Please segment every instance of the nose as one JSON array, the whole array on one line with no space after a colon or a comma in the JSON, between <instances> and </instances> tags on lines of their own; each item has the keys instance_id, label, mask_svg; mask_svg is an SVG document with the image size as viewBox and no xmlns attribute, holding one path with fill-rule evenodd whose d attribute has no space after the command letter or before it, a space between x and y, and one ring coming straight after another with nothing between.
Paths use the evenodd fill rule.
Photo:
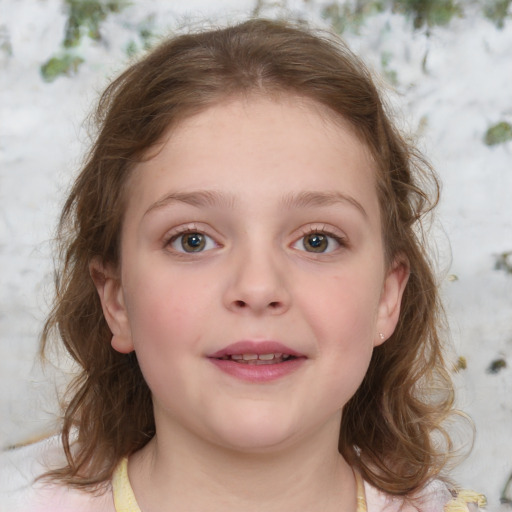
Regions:
<instances>
[{"instance_id":1,"label":"nose","mask_svg":"<svg viewBox=\"0 0 512 512\"><path fill-rule=\"evenodd\" d=\"M230 310L237 313L261 315L281 315L289 309L291 302L291 297L288 285L287 272L285 266L270 254L259 251L254 251L249 254L245 253L237 256L238 260L234 261L229 272L230 278L225 290L224 301L226 307Z\"/></svg>"}]
</instances>

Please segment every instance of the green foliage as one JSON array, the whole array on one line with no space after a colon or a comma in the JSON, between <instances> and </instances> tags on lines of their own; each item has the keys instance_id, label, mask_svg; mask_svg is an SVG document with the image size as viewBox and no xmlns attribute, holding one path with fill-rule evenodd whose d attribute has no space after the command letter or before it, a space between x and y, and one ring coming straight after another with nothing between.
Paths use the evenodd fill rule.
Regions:
<instances>
[{"instance_id":1,"label":"green foliage","mask_svg":"<svg viewBox=\"0 0 512 512\"><path fill-rule=\"evenodd\" d=\"M462 15L462 8L453 0L392 0L392 6L393 10L400 12L413 17L413 24L415 29L419 29L426 25L429 28L436 25L447 25L453 17Z\"/></svg>"},{"instance_id":2,"label":"green foliage","mask_svg":"<svg viewBox=\"0 0 512 512\"><path fill-rule=\"evenodd\" d=\"M349 28L357 32L359 28L364 21L366 17L376 13L381 12L385 9L385 5L384 0L354 0L345 2L341 6L339 2L332 2L323 8L321 14L324 19L329 21L332 28L336 33L341 34Z\"/></svg>"},{"instance_id":3,"label":"green foliage","mask_svg":"<svg viewBox=\"0 0 512 512\"><path fill-rule=\"evenodd\" d=\"M142 46L144 50L151 49L157 41L158 37L155 31L154 24L154 17L152 16L139 25L138 29L138 33L139 37L142 42Z\"/></svg>"},{"instance_id":4,"label":"green foliage","mask_svg":"<svg viewBox=\"0 0 512 512\"><path fill-rule=\"evenodd\" d=\"M512 251L508 251L502 253L495 256L495 261L494 270L502 270L509 274L512 274Z\"/></svg>"},{"instance_id":5,"label":"green foliage","mask_svg":"<svg viewBox=\"0 0 512 512\"><path fill-rule=\"evenodd\" d=\"M6 26L0 26L0 52L3 53L8 56L12 56L12 47L9 36Z\"/></svg>"},{"instance_id":6,"label":"green foliage","mask_svg":"<svg viewBox=\"0 0 512 512\"><path fill-rule=\"evenodd\" d=\"M505 121L501 121L488 128L484 138L485 145L491 146L501 144L512 140L512 125Z\"/></svg>"},{"instance_id":7,"label":"green foliage","mask_svg":"<svg viewBox=\"0 0 512 512\"><path fill-rule=\"evenodd\" d=\"M447 25L455 15L460 17L463 13L462 8L456 0L348 0L344 2L340 0L327 4L322 11L323 18L329 21L334 31L341 34L348 28L357 31L367 17L373 14L389 9L403 14L413 19L414 28L419 29L425 26L430 27L438 25ZM512 0L487 0L494 3L511 2Z\"/></svg>"},{"instance_id":8,"label":"green foliage","mask_svg":"<svg viewBox=\"0 0 512 512\"><path fill-rule=\"evenodd\" d=\"M130 40L127 45L125 49L126 54L130 57L131 57L137 54L139 50L139 48L137 44L134 40Z\"/></svg>"},{"instance_id":9,"label":"green foliage","mask_svg":"<svg viewBox=\"0 0 512 512\"><path fill-rule=\"evenodd\" d=\"M69 53L65 53L58 57L52 57L51 59L41 66L41 74L44 80L48 82L54 81L58 76L65 75L69 76L75 73L79 66L84 60L80 57Z\"/></svg>"},{"instance_id":10,"label":"green foliage","mask_svg":"<svg viewBox=\"0 0 512 512\"><path fill-rule=\"evenodd\" d=\"M252 17L260 17L274 19L288 19L291 17L296 20L300 20L300 16L296 16L288 7L288 0L255 0L253 9L252 10ZM305 0L307 3L309 0Z\"/></svg>"},{"instance_id":11,"label":"green foliage","mask_svg":"<svg viewBox=\"0 0 512 512\"><path fill-rule=\"evenodd\" d=\"M501 29L504 27L505 19L508 15L509 10L512 0L488 0L483 7L483 12L486 17L495 23L497 27Z\"/></svg>"},{"instance_id":12,"label":"green foliage","mask_svg":"<svg viewBox=\"0 0 512 512\"><path fill-rule=\"evenodd\" d=\"M349 8L345 5L341 6L337 3L331 3L323 8L322 13L322 17L326 20L328 20L332 28L336 33L340 34L344 32L347 25L347 21L349 17L350 13Z\"/></svg>"},{"instance_id":13,"label":"green foliage","mask_svg":"<svg viewBox=\"0 0 512 512\"><path fill-rule=\"evenodd\" d=\"M500 503L505 504L512 505L512 473L511 473L502 491L500 498Z\"/></svg>"},{"instance_id":14,"label":"green foliage","mask_svg":"<svg viewBox=\"0 0 512 512\"><path fill-rule=\"evenodd\" d=\"M68 13L68 17L66 25L65 35L62 46L66 49L78 46L84 34L95 40L101 40L100 29L100 24L106 18L109 13L117 12L127 5L127 0L64 0ZM65 75L69 76L75 73L84 59L68 50L66 50L61 55L50 58L40 69L43 79L48 82L54 81L58 76Z\"/></svg>"},{"instance_id":15,"label":"green foliage","mask_svg":"<svg viewBox=\"0 0 512 512\"><path fill-rule=\"evenodd\" d=\"M154 29L154 17L150 17L137 26L137 30L138 42L136 39L132 39L127 45L125 49L127 55L130 57L134 56L142 50L148 50L152 48L157 41L159 36Z\"/></svg>"},{"instance_id":16,"label":"green foliage","mask_svg":"<svg viewBox=\"0 0 512 512\"><path fill-rule=\"evenodd\" d=\"M501 358L492 361L487 370L487 373L494 374L496 374L507 367L507 363L505 359Z\"/></svg>"},{"instance_id":17,"label":"green foliage","mask_svg":"<svg viewBox=\"0 0 512 512\"><path fill-rule=\"evenodd\" d=\"M124 0L65 0L68 10L68 18L66 28L65 38L63 43L65 47L72 47L78 45L84 33L94 40L100 40L100 25L110 12L119 12L126 4Z\"/></svg>"},{"instance_id":18,"label":"green foliage","mask_svg":"<svg viewBox=\"0 0 512 512\"><path fill-rule=\"evenodd\" d=\"M457 359L457 360L454 365L454 370L457 374L459 372L467 369L467 361L465 357L463 356L459 356Z\"/></svg>"},{"instance_id":19,"label":"green foliage","mask_svg":"<svg viewBox=\"0 0 512 512\"><path fill-rule=\"evenodd\" d=\"M390 67L391 59L392 61L393 55L389 52L383 52L381 55L381 67L383 71L384 75L392 85L398 85L398 75L396 71Z\"/></svg>"}]
</instances>

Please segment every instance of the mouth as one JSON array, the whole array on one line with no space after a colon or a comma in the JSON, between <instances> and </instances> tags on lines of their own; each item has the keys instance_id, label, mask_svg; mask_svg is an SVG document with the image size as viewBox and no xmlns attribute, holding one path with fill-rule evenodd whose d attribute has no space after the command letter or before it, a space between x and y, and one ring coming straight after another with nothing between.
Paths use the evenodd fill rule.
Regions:
<instances>
[{"instance_id":1,"label":"mouth","mask_svg":"<svg viewBox=\"0 0 512 512\"><path fill-rule=\"evenodd\" d=\"M304 358L304 355L289 347L279 342L273 341L239 341L225 347L218 351L209 355L208 358L223 360L229 360L244 364L274 364L281 363L298 358Z\"/></svg>"},{"instance_id":2,"label":"mouth","mask_svg":"<svg viewBox=\"0 0 512 512\"><path fill-rule=\"evenodd\" d=\"M271 381L282 378L296 371L307 360L306 356L280 343L272 341L241 341L230 345L208 356L218 369L236 378L253 382L262 382Z\"/></svg>"},{"instance_id":3,"label":"mouth","mask_svg":"<svg viewBox=\"0 0 512 512\"><path fill-rule=\"evenodd\" d=\"M258 354L247 353L241 354L236 354L226 355L214 359L232 361L242 364L255 365L269 365L278 364L298 358L290 354L281 353L277 352L278 353Z\"/></svg>"}]
</instances>

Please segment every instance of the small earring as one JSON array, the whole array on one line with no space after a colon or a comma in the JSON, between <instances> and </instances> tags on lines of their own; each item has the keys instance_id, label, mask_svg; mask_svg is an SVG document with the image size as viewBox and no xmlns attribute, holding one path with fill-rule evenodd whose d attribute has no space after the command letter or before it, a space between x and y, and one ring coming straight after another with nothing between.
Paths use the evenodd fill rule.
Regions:
<instances>
[{"instance_id":1,"label":"small earring","mask_svg":"<svg viewBox=\"0 0 512 512\"><path fill-rule=\"evenodd\" d=\"M379 332L379 336L382 341L386 340L385 339L385 335L381 332Z\"/></svg>"}]
</instances>

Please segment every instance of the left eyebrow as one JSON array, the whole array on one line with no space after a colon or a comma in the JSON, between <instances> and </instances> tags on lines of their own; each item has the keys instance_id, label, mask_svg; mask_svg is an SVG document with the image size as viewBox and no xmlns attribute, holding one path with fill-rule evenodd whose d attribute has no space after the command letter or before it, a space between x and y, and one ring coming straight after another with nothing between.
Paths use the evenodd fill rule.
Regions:
<instances>
[{"instance_id":1,"label":"left eyebrow","mask_svg":"<svg viewBox=\"0 0 512 512\"><path fill-rule=\"evenodd\" d=\"M285 195L282 202L284 207L288 209L293 208L301 208L325 206L329 206L341 203L349 204L356 208L366 219L368 219L368 215L362 204L353 197L349 195L338 192L308 191L295 194L296 193L292 193Z\"/></svg>"}]
</instances>

